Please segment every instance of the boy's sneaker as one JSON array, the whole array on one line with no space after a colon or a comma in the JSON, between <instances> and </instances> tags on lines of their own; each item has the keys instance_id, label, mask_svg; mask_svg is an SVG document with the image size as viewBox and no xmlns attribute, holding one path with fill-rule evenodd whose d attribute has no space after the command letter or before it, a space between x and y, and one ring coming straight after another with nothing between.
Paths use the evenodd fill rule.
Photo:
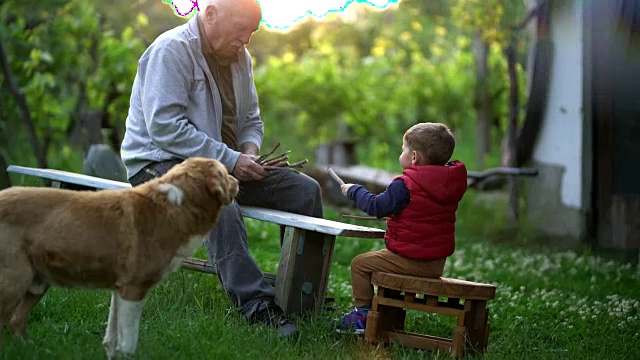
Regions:
<instances>
[{"instance_id":1,"label":"boy's sneaker","mask_svg":"<svg viewBox=\"0 0 640 360\"><path fill-rule=\"evenodd\" d=\"M366 326L367 316L365 312L360 310L357 307L352 311L343 315L341 325L336 331L340 333L349 333L359 335L364 334Z\"/></svg>"}]
</instances>

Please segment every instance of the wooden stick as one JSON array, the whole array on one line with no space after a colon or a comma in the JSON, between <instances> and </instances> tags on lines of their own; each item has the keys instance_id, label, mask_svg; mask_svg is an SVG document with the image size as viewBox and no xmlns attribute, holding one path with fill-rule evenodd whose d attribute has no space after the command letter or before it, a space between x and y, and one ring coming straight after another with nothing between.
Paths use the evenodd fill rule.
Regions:
<instances>
[{"instance_id":1,"label":"wooden stick","mask_svg":"<svg viewBox=\"0 0 640 360\"><path fill-rule=\"evenodd\" d=\"M342 214L344 215L340 215L344 218L356 219L363 220L386 220L386 218L381 218L366 216L362 216L352 215Z\"/></svg>"},{"instance_id":2,"label":"wooden stick","mask_svg":"<svg viewBox=\"0 0 640 360\"><path fill-rule=\"evenodd\" d=\"M190 257L183 260L182 267L188 269L216 275L215 267L210 264L205 260Z\"/></svg>"},{"instance_id":3,"label":"wooden stick","mask_svg":"<svg viewBox=\"0 0 640 360\"><path fill-rule=\"evenodd\" d=\"M304 164L308 163L308 159L304 159L304 160L294 163L290 163L287 161L277 163L273 165L263 165L264 168L269 169L293 168L303 168ZM282 165L277 165L280 164Z\"/></svg>"},{"instance_id":4,"label":"wooden stick","mask_svg":"<svg viewBox=\"0 0 640 360\"><path fill-rule=\"evenodd\" d=\"M288 158L288 154L292 151L290 150L287 151L281 154L270 159L264 159L262 162L263 165L267 165L270 163L278 162L289 159Z\"/></svg>"},{"instance_id":5,"label":"wooden stick","mask_svg":"<svg viewBox=\"0 0 640 360\"><path fill-rule=\"evenodd\" d=\"M278 166L279 163L281 165L279 166L287 165L288 167L288 156L287 156L276 159L275 159L265 162L262 163L263 166Z\"/></svg>"},{"instance_id":6,"label":"wooden stick","mask_svg":"<svg viewBox=\"0 0 640 360\"><path fill-rule=\"evenodd\" d=\"M287 163L287 161L289 158L287 153L286 155L280 156L279 157L264 161L262 164L262 165L267 166L275 166L276 164L283 163Z\"/></svg>"},{"instance_id":7,"label":"wooden stick","mask_svg":"<svg viewBox=\"0 0 640 360\"><path fill-rule=\"evenodd\" d=\"M341 186L345 184L345 182L336 174L332 168L328 167L327 170L330 176Z\"/></svg>"},{"instance_id":8,"label":"wooden stick","mask_svg":"<svg viewBox=\"0 0 640 360\"><path fill-rule=\"evenodd\" d=\"M269 152L259 157L256 161L257 163L261 163L263 161L269 156L275 152L276 150L280 145L280 143L278 142L273 149Z\"/></svg>"},{"instance_id":9,"label":"wooden stick","mask_svg":"<svg viewBox=\"0 0 640 360\"><path fill-rule=\"evenodd\" d=\"M308 160L306 159L303 160L292 164L288 164L288 167L293 168L302 168L304 164L307 164L308 162Z\"/></svg>"}]
</instances>

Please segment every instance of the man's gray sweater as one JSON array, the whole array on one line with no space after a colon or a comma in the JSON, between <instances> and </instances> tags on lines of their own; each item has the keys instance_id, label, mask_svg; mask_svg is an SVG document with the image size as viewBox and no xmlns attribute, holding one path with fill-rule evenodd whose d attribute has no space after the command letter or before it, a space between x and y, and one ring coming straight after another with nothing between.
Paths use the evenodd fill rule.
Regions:
<instances>
[{"instance_id":1,"label":"man's gray sweater","mask_svg":"<svg viewBox=\"0 0 640 360\"><path fill-rule=\"evenodd\" d=\"M226 146L221 139L222 106L219 92L203 55L196 15L186 23L162 34L152 43L139 60L137 73L133 85L126 125L126 130L121 149L121 156L127 170L127 178L132 177L150 163L173 159L185 159L191 157L204 157L217 159L224 164L229 172L233 170L240 154ZM253 79L251 57L245 47L238 52L238 61L231 65L232 77L237 109L237 144L253 143L260 147L263 136L263 123L260 117L257 95Z\"/></svg>"}]
</instances>

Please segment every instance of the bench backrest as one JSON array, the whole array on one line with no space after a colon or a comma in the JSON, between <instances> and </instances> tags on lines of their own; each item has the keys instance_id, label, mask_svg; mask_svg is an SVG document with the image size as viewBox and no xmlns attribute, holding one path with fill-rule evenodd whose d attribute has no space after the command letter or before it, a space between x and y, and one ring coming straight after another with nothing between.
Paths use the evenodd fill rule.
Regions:
<instances>
[{"instance_id":1,"label":"bench backrest","mask_svg":"<svg viewBox=\"0 0 640 360\"><path fill-rule=\"evenodd\" d=\"M342 223L325 219L317 218L275 210L249 206L241 206L241 213L247 217L274 223L322 233L337 236L364 238L383 238L385 231L380 229ZM108 189L124 189L132 187L129 183L110 180L59 170L33 168L18 166L8 166L7 172L37 177L66 184L71 184L97 190Z\"/></svg>"}]
</instances>

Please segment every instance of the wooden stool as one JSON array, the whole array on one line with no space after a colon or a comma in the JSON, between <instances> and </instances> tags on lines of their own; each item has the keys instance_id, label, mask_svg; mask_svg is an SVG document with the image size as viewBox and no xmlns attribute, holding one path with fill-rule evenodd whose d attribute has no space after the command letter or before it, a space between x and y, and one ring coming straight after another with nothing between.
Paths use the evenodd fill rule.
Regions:
<instances>
[{"instance_id":1,"label":"wooden stool","mask_svg":"<svg viewBox=\"0 0 640 360\"><path fill-rule=\"evenodd\" d=\"M392 341L411 347L444 351L457 358L463 358L465 351L486 352L489 332L487 301L495 298L496 286L448 278L424 278L377 272L372 274L372 284L378 287L377 293L374 297L371 309L368 314L364 340L374 345L380 340L387 344ZM404 331L406 309L458 317L457 325L454 329L452 339L418 334ZM448 298L439 302L439 298Z\"/></svg>"}]
</instances>

